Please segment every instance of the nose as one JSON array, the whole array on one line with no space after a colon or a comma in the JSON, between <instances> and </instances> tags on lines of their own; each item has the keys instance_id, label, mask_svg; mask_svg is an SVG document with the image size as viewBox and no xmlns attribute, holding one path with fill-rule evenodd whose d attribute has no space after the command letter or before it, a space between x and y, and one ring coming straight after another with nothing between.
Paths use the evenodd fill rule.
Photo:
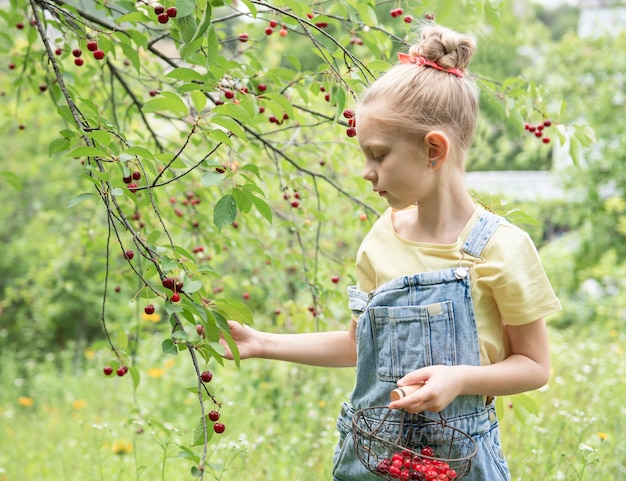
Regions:
<instances>
[{"instance_id":1,"label":"nose","mask_svg":"<svg viewBox=\"0 0 626 481\"><path fill-rule=\"evenodd\" d=\"M373 183L376 179L376 173L374 168L373 167L371 162L366 162L365 166L361 174L362 178Z\"/></svg>"}]
</instances>

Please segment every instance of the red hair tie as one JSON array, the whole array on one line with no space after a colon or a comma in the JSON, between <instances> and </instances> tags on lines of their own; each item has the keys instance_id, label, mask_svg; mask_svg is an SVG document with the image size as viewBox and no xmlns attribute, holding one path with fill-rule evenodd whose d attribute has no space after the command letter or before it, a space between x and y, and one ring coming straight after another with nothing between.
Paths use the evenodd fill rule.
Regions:
<instances>
[{"instance_id":1,"label":"red hair tie","mask_svg":"<svg viewBox=\"0 0 626 481\"><path fill-rule=\"evenodd\" d=\"M398 53L398 59L401 64L409 64L407 63L415 64L423 66L427 66L435 69L441 71L455 75L460 78L464 77L463 71L457 68L446 68L439 65L433 61L427 59L421 56L413 56L408 54L402 53Z\"/></svg>"}]
</instances>

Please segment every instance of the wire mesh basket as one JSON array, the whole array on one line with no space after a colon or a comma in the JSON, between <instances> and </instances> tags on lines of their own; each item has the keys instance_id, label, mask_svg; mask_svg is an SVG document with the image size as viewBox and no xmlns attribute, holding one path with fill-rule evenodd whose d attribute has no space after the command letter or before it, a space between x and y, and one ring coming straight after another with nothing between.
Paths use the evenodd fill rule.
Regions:
<instances>
[{"instance_id":1,"label":"wire mesh basket","mask_svg":"<svg viewBox=\"0 0 626 481\"><path fill-rule=\"evenodd\" d=\"M382 478L394 481L432 481L460 480L468 473L477 451L477 445L470 435L446 423L445 419L432 419L420 413L411 414L403 410L391 410L383 406L362 409L356 412L353 418L352 427L355 449L358 456L367 469Z\"/></svg>"}]
</instances>

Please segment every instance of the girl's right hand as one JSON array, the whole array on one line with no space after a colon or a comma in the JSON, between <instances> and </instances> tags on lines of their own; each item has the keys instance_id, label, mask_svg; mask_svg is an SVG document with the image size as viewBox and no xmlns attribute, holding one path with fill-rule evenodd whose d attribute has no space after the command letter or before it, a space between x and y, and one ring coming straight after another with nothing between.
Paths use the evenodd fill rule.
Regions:
<instances>
[{"instance_id":1,"label":"girl's right hand","mask_svg":"<svg viewBox=\"0 0 626 481\"><path fill-rule=\"evenodd\" d=\"M228 323L232 337L236 344L239 351L240 360L241 359L260 357L262 351L260 337L260 333L254 329L248 326L245 326L235 321L229 320ZM225 358L230 360L234 359L232 352L222 335L219 342L225 347Z\"/></svg>"}]
</instances>

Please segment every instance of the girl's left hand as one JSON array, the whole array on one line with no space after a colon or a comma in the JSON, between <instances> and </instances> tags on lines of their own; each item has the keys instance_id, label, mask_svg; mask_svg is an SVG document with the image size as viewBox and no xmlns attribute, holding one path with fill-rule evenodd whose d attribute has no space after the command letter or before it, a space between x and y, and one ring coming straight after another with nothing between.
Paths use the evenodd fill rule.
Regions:
<instances>
[{"instance_id":1,"label":"girl's left hand","mask_svg":"<svg viewBox=\"0 0 626 481\"><path fill-rule=\"evenodd\" d=\"M453 366L437 365L422 368L412 372L400 379L397 383L399 387L414 385L420 388L400 399L389 404L389 409L404 409L409 412L414 413L425 411L439 412L451 403L463 390L464 379L468 373L464 374L464 366Z\"/></svg>"}]
</instances>

